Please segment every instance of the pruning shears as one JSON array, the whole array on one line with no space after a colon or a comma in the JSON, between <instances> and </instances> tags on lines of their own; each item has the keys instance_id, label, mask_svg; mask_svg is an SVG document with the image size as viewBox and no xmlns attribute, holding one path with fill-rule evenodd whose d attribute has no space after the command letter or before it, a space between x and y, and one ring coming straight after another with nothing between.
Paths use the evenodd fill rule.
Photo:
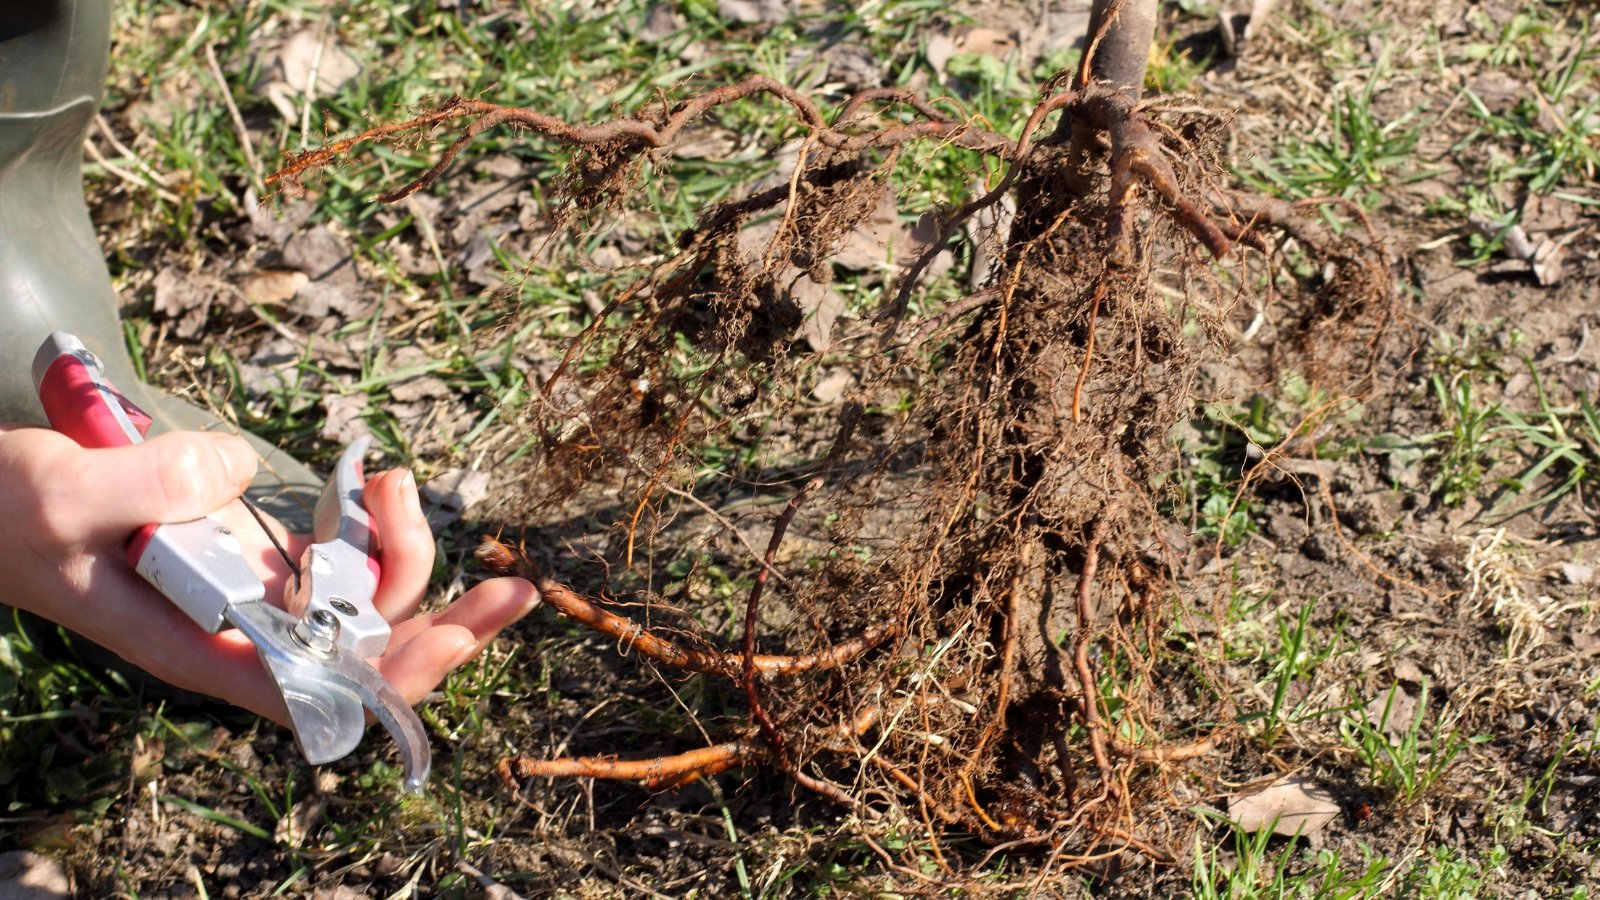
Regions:
<instances>
[{"instance_id":1,"label":"pruning shears","mask_svg":"<svg viewBox=\"0 0 1600 900\"><path fill-rule=\"evenodd\" d=\"M348 755L362 739L369 710L400 746L406 789L418 792L426 782L431 763L430 749L421 721L397 690L366 660L384 653L390 638L390 625L372 604L379 577L373 521L361 501L364 478L362 460L368 443L364 438L346 447L315 509L312 545L306 550L285 606L305 611L297 617L266 601L266 588L245 559L238 536L213 518L145 525L131 538L126 555L139 574L210 635L232 626L249 638L283 698L297 742L308 762L322 765ZM50 426L86 447L116 447L142 442L152 419L107 382L101 362L74 336L58 331L48 337L35 356L31 373Z\"/></svg>"}]
</instances>

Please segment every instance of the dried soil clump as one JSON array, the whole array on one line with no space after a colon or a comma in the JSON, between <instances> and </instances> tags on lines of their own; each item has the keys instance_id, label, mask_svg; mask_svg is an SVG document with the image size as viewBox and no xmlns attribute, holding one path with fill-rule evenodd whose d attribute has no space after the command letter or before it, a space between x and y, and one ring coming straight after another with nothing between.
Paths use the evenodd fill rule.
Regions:
<instances>
[{"instance_id":1,"label":"dried soil clump","mask_svg":"<svg viewBox=\"0 0 1600 900\"><path fill-rule=\"evenodd\" d=\"M503 122L576 147L604 187L586 167L567 183L590 216L631 204L628 154L669 174L672 141L714 107L770 93L792 108L804 136L784 181L712 207L636 281L616 291L565 351L520 418L541 454L522 486L530 519L540 510L605 507L611 542L586 569L553 552L534 563L494 541L481 554L489 569L531 573L557 610L663 666L720 680L744 714L707 723L711 745L687 736L684 752L639 761L617 746L588 757L506 759L501 774L527 791L529 778L581 775L676 789L730 768L766 765L865 819L920 829L954 873L965 864L938 851L942 834L970 832L995 845L1046 847L1054 867L1086 865L1120 848L1169 862L1188 825L1170 814L1176 777L1229 735L1204 723L1228 721L1227 705L1163 655L1170 618L1188 608L1166 484L1173 430L1193 413L1192 385L1200 362L1224 355L1247 313L1273 304L1279 321L1297 322L1325 392L1356 390L1389 323L1394 293L1387 260L1371 234L1338 238L1309 223L1309 208L1235 196L1217 187L1219 117L1143 106L1099 86L1046 94L1015 141L958 119L905 91L867 90L827 117L807 97L757 77L630 119L576 126L526 111L459 99L408 123L385 126L291 162L293 177L359 145L457 121L461 130L439 167L391 197L431 184L472 136ZM800 343L802 280L826 287L843 244L872 213L908 147L936 143L1002 161L1005 178L965 206L938 215L938 235L897 273L882 308L842 322L825 357ZM985 237L995 268L969 293L939 302L921 276L977 214L1009 203L1021 213ZM728 537L717 561L748 579L743 604L706 603L671 566L703 555L689 524L711 521ZM767 499L765 552L722 513L735 493ZM853 385L828 404L810 397L821 366L849 371ZM787 447L784 458L728 463L760 435ZM766 217L778 223L752 252L746 230ZM790 529L810 535L803 551L784 543Z\"/></svg>"}]
</instances>

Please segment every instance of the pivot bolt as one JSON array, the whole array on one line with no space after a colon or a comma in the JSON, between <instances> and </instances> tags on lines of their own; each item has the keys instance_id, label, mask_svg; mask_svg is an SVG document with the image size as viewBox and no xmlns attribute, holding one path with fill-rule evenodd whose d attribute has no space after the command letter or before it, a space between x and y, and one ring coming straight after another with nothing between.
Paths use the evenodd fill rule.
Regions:
<instances>
[{"instance_id":1,"label":"pivot bolt","mask_svg":"<svg viewBox=\"0 0 1600 900\"><path fill-rule=\"evenodd\" d=\"M316 609L294 626L293 634L302 644L312 651L323 654L330 653L336 644L340 631L340 624L334 614L325 609Z\"/></svg>"}]
</instances>

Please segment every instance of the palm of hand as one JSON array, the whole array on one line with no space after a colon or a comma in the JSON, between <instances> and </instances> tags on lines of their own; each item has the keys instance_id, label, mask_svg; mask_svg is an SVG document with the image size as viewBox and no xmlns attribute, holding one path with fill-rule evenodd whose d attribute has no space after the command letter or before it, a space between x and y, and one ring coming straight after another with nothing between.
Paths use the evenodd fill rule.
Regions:
<instances>
[{"instance_id":1,"label":"palm of hand","mask_svg":"<svg viewBox=\"0 0 1600 900\"><path fill-rule=\"evenodd\" d=\"M242 441L224 436L181 433L162 435L137 446L87 451L53 431L0 425L0 506L18 513L0 527L0 598L64 625L173 685L223 699L282 723L286 718L281 699L247 639L232 630L209 636L139 577L123 557L127 537L146 521L183 521L216 510L213 516L239 536L247 560L262 579L268 600L282 605L291 570L250 512L234 500L253 476L254 458ZM537 591L520 578L485 581L440 611L418 615L433 567L434 544L409 473L391 470L369 480L362 497L375 523L382 573L373 603L394 628L387 650L371 662L411 704L418 702L451 670L472 658L500 630L537 604ZM307 535L289 535L279 522L265 521L295 560L309 543Z\"/></svg>"}]
</instances>

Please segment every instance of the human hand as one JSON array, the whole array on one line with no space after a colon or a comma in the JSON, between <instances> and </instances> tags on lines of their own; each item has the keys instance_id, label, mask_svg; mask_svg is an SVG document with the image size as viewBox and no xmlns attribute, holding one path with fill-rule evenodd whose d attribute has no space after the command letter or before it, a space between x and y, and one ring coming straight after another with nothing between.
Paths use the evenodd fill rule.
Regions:
<instances>
[{"instance_id":1,"label":"human hand","mask_svg":"<svg viewBox=\"0 0 1600 900\"><path fill-rule=\"evenodd\" d=\"M281 603L291 572L249 512L237 500L256 473L256 457L245 441L227 434L171 432L131 446L88 450L55 431L22 425L0 425L0 600L61 624L174 686L219 698L287 725L287 712L273 682L256 657L254 646L236 630L209 635L144 581L124 558L128 537L143 524L186 521L210 514L240 537L248 561L263 580L269 602ZM412 705L420 701L450 671L473 658L501 629L525 615L538 601L537 591L525 579L501 578L480 583L441 612L417 615L433 568L434 544L410 473L394 469L369 479L362 498L374 522L382 571L373 604L393 626L386 653L371 662ZM293 560L298 560L310 539L266 520Z\"/></svg>"}]
</instances>

